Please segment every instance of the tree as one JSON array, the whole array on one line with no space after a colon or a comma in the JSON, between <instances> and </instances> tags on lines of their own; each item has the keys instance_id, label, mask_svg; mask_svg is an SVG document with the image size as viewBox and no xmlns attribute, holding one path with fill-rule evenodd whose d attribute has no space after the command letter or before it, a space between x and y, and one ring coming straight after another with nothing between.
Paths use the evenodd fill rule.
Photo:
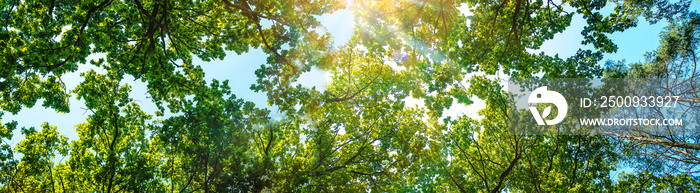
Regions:
<instances>
[{"instance_id":1,"label":"tree","mask_svg":"<svg viewBox=\"0 0 700 193\"><path fill-rule=\"evenodd\" d=\"M644 192L661 192L665 191L670 192L691 192L698 189L698 182L690 176L686 174L672 175L669 174L660 176L654 175L647 171L644 171L637 174L624 174L616 185L614 192L627 192L631 191Z\"/></svg>"},{"instance_id":2,"label":"tree","mask_svg":"<svg viewBox=\"0 0 700 193\"><path fill-rule=\"evenodd\" d=\"M598 65L604 53L616 52L617 46L606 35L634 27L641 16L652 22L687 15L688 1L672 2L664 0L644 1L525 1L359 1L349 8L356 14L357 28L347 44L335 48L331 35L314 30L321 25L316 17L345 7L342 1L174 1L68 1L2 1L0 39L2 66L0 73L0 109L14 114L43 98L43 106L67 114L69 97L73 94L86 103L87 121L75 126L80 138L70 142L47 123L40 130L22 129L26 139L13 149L7 144L0 145L0 191L97 192L332 192L393 192L426 191L497 192L604 191L631 186L647 176L640 174L615 182L609 175L620 159L618 142L604 136L531 135L511 131L510 121L527 119L529 115L514 109L513 98L491 76L502 73L513 78L532 78L541 72L544 78L592 78L610 74ZM270 112L238 98L227 81L205 80L203 68L192 62L195 56L205 61L225 58L226 50L240 54L259 47L269 56L256 72L257 82L250 89L266 93L269 105L276 105L284 116L278 120L269 117ZM528 52L568 27L575 13L586 18L583 44L593 44L596 50L579 50L576 55L566 59ZM660 59L647 69L657 69L678 54L689 57L676 40L695 36L684 33L694 26L692 22L667 35L669 49L657 51ZM158 108L154 115L147 114L129 95L130 85L122 83L125 78L134 78L147 84L149 96ZM449 117L442 113L455 104L470 105L473 97L485 100L487 107L479 112L485 117L479 120L465 116ZM333 77L323 90L292 84L313 67L328 71ZM82 74L83 81L73 90L67 89L60 76L76 71L80 64L95 68ZM10 139L18 123L11 121L0 128L0 138ZM88 55L104 52L105 57L86 64ZM605 17L600 10L608 4L616 10ZM421 100L426 106L408 106L406 100ZM577 129L571 122L551 129ZM67 161L54 161L56 152L67 157ZM465 5L472 15L464 15L457 10ZM679 177L672 180L685 182L693 178ZM14 159L14 153L22 154L21 159Z\"/></svg>"},{"instance_id":3,"label":"tree","mask_svg":"<svg viewBox=\"0 0 700 193\"><path fill-rule=\"evenodd\" d=\"M27 137L15 147L16 151L23 154L21 162L17 163L8 162L9 165L15 164L13 173L8 175L9 179L4 179L6 183L1 190L8 191L48 192L50 191L55 192L59 188L56 184L63 184L63 177L59 174L55 174L54 159L56 155L56 151L63 156L68 155L68 142L65 136L58 134L56 127L48 125L48 123L44 123L40 132L32 127L28 129L22 127L22 134ZM3 171L9 171L5 167Z\"/></svg>"},{"instance_id":4,"label":"tree","mask_svg":"<svg viewBox=\"0 0 700 193\"><path fill-rule=\"evenodd\" d=\"M86 62L86 57L93 53L106 53L106 58L90 62L94 67L106 70L108 74L99 74L92 71L85 74L83 83L72 92L85 101L91 114L87 122L76 127L81 138L71 143L70 157L68 163L58 163L56 171L72 181L53 191L127 191L163 191L167 185L184 189L208 191L238 182L237 187L252 183L238 177L227 177L231 170L251 167L248 158L232 159L231 157L245 149L245 143L223 149L227 152L225 164L217 165L219 156L210 156L210 152L221 151L223 141L240 141L251 135L235 132L250 130L253 123L258 124L267 119L267 113L239 100L230 97L227 85L222 86L216 81L211 85L204 84L202 68L192 65L192 54L206 61L224 58L224 49L242 53L251 48L262 47L270 56L271 60L289 60L299 40L325 43L327 37L308 30L320 24L314 16L338 9L343 5L332 1L315 3L287 1L131 1L3 1L2 6L2 29L0 33L2 49L2 109L15 114L23 107L31 107L40 99L46 99L43 106L67 113L70 93L60 79L63 74L76 71L79 64ZM184 113L184 116L169 118L159 124L132 102L128 94L129 86L119 84L126 74L147 83L150 96L159 109L155 115L162 118L165 113ZM9 174L18 171L17 164L9 152L3 155L3 170ZM302 70L287 61L283 67L287 74L298 74ZM180 134L191 135L182 145L169 143ZM211 122L209 132L197 133L201 127L193 123ZM9 138L16 124L7 124L1 136ZM227 105L205 105L200 102L225 102ZM193 169L189 166L205 162L205 167ZM3 174L3 185L12 180ZM184 130L165 130L184 125ZM253 114L251 120L243 121L248 113ZM270 28L262 28L266 22L273 23ZM178 157L167 161L162 156ZM10 191L19 191L16 187L9 186ZM187 96L200 96L191 101ZM233 119L228 123L218 123L227 119ZM191 179L196 175L195 182L190 185ZM217 166L209 168L208 162ZM164 184L167 177L171 184ZM282 50L283 44L290 49Z\"/></svg>"},{"instance_id":5,"label":"tree","mask_svg":"<svg viewBox=\"0 0 700 193\"><path fill-rule=\"evenodd\" d=\"M700 72L696 70L698 57L697 57L700 28L700 18L696 12L685 17L681 17L673 21L661 34L661 41L658 49L647 53L645 63L634 63L627 66L615 66L606 74L617 74L626 78L626 84L630 85L630 92L639 93L648 96L677 96L676 105L672 108L654 106L654 107L635 109L626 109L618 113L634 114L638 117L665 117L682 119L684 125L643 127L620 127L610 128L604 133L625 142L623 146L633 158L640 161L637 167L653 172L668 173L697 173L700 159L698 153L700 148L697 144L697 113L700 108L699 87L697 80Z\"/></svg>"}]
</instances>

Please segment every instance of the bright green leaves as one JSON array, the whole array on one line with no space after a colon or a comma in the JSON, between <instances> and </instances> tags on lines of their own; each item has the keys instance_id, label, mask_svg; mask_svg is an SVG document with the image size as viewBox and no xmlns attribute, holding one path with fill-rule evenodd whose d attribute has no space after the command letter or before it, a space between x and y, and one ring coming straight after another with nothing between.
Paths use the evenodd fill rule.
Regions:
<instances>
[{"instance_id":1,"label":"bright green leaves","mask_svg":"<svg viewBox=\"0 0 700 193\"><path fill-rule=\"evenodd\" d=\"M77 98L85 100L87 108L91 109L95 109L105 105L110 105L114 102L118 102L120 107L124 106L130 101L128 93L130 90L130 86L120 86L116 80L108 75L98 74L93 70L91 70L86 73L82 73L81 75L84 79L83 83L77 86L73 92L77 94Z\"/></svg>"},{"instance_id":2,"label":"bright green leaves","mask_svg":"<svg viewBox=\"0 0 700 193\"><path fill-rule=\"evenodd\" d=\"M473 15L467 17L470 22L469 28L464 28L468 31L460 37L462 44L455 55L459 57L459 63L466 68L474 68L483 70L488 74L494 74L502 69L507 75L516 72L526 74L539 71L539 68L531 69L528 59L530 55L525 49L538 49L544 41L552 38L554 34L561 32L570 24L572 15L567 13L554 2L530 1L505 1L499 2L475 1L467 2Z\"/></svg>"},{"instance_id":3,"label":"bright green leaves","mask_svg":"<svg viewBox=\"0 0 700 193\"><path fill-rule=\"evenodd\" d=\"M585 78L601 76L601 69L597 65L605 53L613 52L618 48L606 35L635 27L638 17L643 16L653 22L687 12L687 1L672 3L664 0L611 2L598 0L563 1L485 0L452 1L434 0L402 1L357 1L351 8L357 20L355 33L347 45L333 47L331 34L317 32L321 27L318 17L344 7L344 1L154 1L146 0L124 1L101 0L76 2L58 1L9 1L0 3L0 64L0 110L16 113L44 98L44 107L67 113L69 93L60 78L66 73L75 72L91 53L104 53L105 57L90 62L96 69L82 73L83 81L72 91L86 105L87 121L74 127L80 138L70 143L47 123L41 131L22 129L27 139L16 145L14 153L7 143L18 123L11 122L0 128L3 143L0 147L0 190L54 192L248 192L273 191L399 192L423 190L427 192L463 191L586 192L645 186L639 182L649 179L658 182L648 190L669 190L667 184L694 184L688 176L650 178L645 174L623 177L616 188L608 175L615 167L619 158L613 144L607 138L596 136L573 136L521 135L510 128L510 121L531 118L527 113L515 112L510 97L499 82L489 76L503 73L511 78L530 78L541 73L544 78ZM206 62L224 58L227 50L245 54L251 48L259 48L268 55L267 62L256 71L257 82L250 89L266 93L269 105L279 106L281 118L271 121L270 112L236 97L227 81L205 80L205 73L193 56ZM695 18L687 24L673 24L659 50L653 54L654 66L632 66L644 75L653 74L674 58L691 56L698 23ZM588 21L583 31L584 44L593 44L597 51L583 50L566 59L532 52L569 26L575 14L581 14ZM157 107L156 119L142 110L129 94L132 87L121 83L125 77L133 77L148 84L148 96ZM321 91L297 85L300 75L315 67L332 73L332 78ZM478 112L483 118L453 117L437 120L457 102L473 112L471 96L486 100L486 108ZM600 13L605 6L617 2L614 12L606 16ZM70 154L69 160L53 164L57 152L62 155ZM607 71L607 75L624 76L623 67ZM456 8L466 6L470 15L465 15ZM22 160L13 160L13 153L24 154ZM547 129L572 129L569 124Z\"/></svg>"},{"instance_id":4,"label":"bright green leaves","mask_svg":"<svg viewBox=\"0 0 700 193\"><path fill-rule=\"evenodd\" d=\"M40 82L38 75L35 74L31 75L27 75L22 81L22 77L17 76L6 79L6 82L3 82L7 92L3 92L3 94L0 105L4 111L15 113L19 112L21 110L22 106L27 107L33 107L39 97L39 93L37 93L37 86Z\"/></svg>"},{"instance_id":5,"label":"bright green leaves","mask_svg":"<svg viewBox=\"0 0 700 193\"><path fill-rule=\"evenodd\" d=\"M172 102L171 109L175 108L183 115L173 116L161 121L152 128L155 144L164 157L159 159L164 164L159 167L160 173L157 177L163 184L164 190L180 191L184 190L225 191L259 191L268 185L271 175L270 156L256 156L263 152L266 154L270 151L269 144L262 150L255 151L249 143L253 138L254 125L260 125L267 122L268 111L254 108L253 104L234 97L231 93L228 81L220 82L215 80L207 86L203 80L198 84L189 85L192 94L182 95L194 97L181 98L176 102ZM202 77L190 77L195 80Z\"/></svg>"},{"instance_id":6,"label":"bright green leaves","mask_svg":"<svg viewBox=\"0 0 700 193\"><path fill-rule=\"evenodd\" d=\"M540 71L549 72L550 68L531 65L539 60L537 55L528 53L527 49L539 49L545 40L552 39L554 34L561 32L569 26L574 13L569 13L562 8L567 3L576 8L576 13L581 14L588 21L582 32L584 36L583 44L593 44L596 49L608 53L615 52L618 48L606 35L636 26L637 19L643 11L647 19L666 17L687 11L687 2L671 3L667 1L655 1L643 3L624 2L617 6L614 13L604 16L598 11L610 3L606 1L575 1L558 3L551 1L505 1L494 3L490 2L472 1L467 3L471 7L472 16L467 17L470 23L465 33L460 33L461 44L453 55L461 65L468 69L479 69L484 71L488 74L494 74L501 70L510 75L518 77L527 77ZM665 7L655 11L651 11L650 7Z\"/></svg>"},{"instance_id":7,"label":"bright green leaves","mask_svg":"<svg viewBox=\"0 0 700 193\"><path fill-rule=\"evenodd\" d=\"M610 34L615 32L622 31L637 25L638 17L643 15L650 23L655 23L661 19L672 19L676 15L683 15L687 14L690 1L671 2L662 0L648 1L627 1L617 2L614 12L605 17L598 11L607 5L608 1L592 0L583 0L581 1L571 1L571 6L577 8L577 13L583 14L588 24L582 32L584 36L583 44L587 44L591 43L598 49L604 52L611 53L617 51L617 46L604 34Z\"/></svg>"},{"instance_id":8,"label":"bright green leaves","mask_svg":"<svg viewBox=\"0 0 700 193\"><path fill-rule=\"evenodd\" d=\"M450 90L450 95L457 99L458 102L465 105L469 105L473 104L473 102L470 98L470 95L466 92L464 88L454 87Z\"/></svg>"},{"instance_id":9,"label":"bright green leaves","mask_svg":"<svg viewBox=\"0 0 700 193\"><path fill-rule=\"evenodd\" d=\"M603 58L603 54L600 52L594 52L590 50L583 50L579 49L576 54L571 57L564 60L558 57L559 56L551 57L547 56L542 53L535 57L534 64L541 66L545 69L547 69L542 78L590 78L602 76L602 69L598 64Z\"/></svg>"},{"instance_id":10,"label":"bright green leaves","mask_svg":"<svg viewBox=\"0 0 700 193\"><path fill-rule=\"evenodd\" d=\"M7 139L12 139L13 135L13 132L16 128L18 123L15 121L11 121L13 122L8 122L3 125L0 125L0 138Z\"/></svg>"},{"instance_id":11,"label":"bright green leaves","mask_svg":"<svg viewBox=\"0 0 700 193\"><path fill-rule=\"evenodd\" d=\"M45 78L38 77L39 75L30 73L24 77L18 76L10 77L0 84L0 87L5 87L7 92L1 92L2 96L0 98L0 108L11 113L17 113L24 107L33 107L38 99L42 98L46 99L42 106L52 108L58 112L69 113L68 104L69 95L63 82L58 78L52 75Z\"/></svg>"},{"instance_id":12,"label":"bright green leaves","mask_svg":"<svg viewBox=\"0 0 700 193\"><path fill-rule=\"evenodd\" d=\"M13 1L11 3L9 17L10 21L5 22L4 30L8 30L10 33L5 45L10 46L5 48L6 64L12 66L11 70L17 70L18 74L29 70L30 73L37 73L46 74L51 72L58 75L77 70L77 62L83 60L88 55L87 44L78 45L74 38L70 38L67 34L63 34L64 27L71 24L72 21L65 9L68 7L73 6L71 2L57 1L46 2L40 1L32 1L21 3Z\"/></svg>"},{"instance_id":13,"label":"bright green leaves","mask_svg":"<svg viewBox=\"0 0 700 193\"><path fill-rule=\"evenodd\" d=\"M7 184L13 180L12 174L17 165L19 161L14 159L14 153L11 145L6 142L11 140L13 136L13 132L17 127L17 121L14 121L3 124L5 125L0 125L0 139L3 143L0 146L0 183ZM0 190L2 190L1 186Z\"/></svg>"},{"instance_id":14,"label":"bright green leaves","mask_svg":"<svg viewBox=\"0 0 700 193\"><path fill-rule=\"evenodd\" d=\"M150 181L155 175L157 167L161 164L160 156L154 151L156 147L147 136L148 122L152 117L141 110L139 106L129 97L130 86L119 84L119 74L110 70L107 75L99 74L92 70L82 74L84 81L73 91L86 103L87 111L91 113L86 122L75 126L81 140L72 142L71 147L72 154L67 164L71 171L64 173L72 183L63 187L70 190L101 191L111 192L122 189L128 191L153 190L155 184Z\"/></svg>"},{"instance_id":15,"label":"bright green leaves","mask_svg":"<svg viewBox=\"0 0 700 193\"><path fill-rule=\"evenodd\" d=\"M583 44L588 44L592 43L596 48L608 53L617 52L617 47L605 34L605 32L609 34L618 31L622 31L628 28L636 26L636 17L618 17L619 12L619 8L616 8L616 13L611 14L611 16L604 18L602 14L598 10L602 9L607 3L606 1L594 0L586 1L588 0L584 0L580 1L572 1L571 6L579 8L576 12L583 14L584 19L586 19L589 25L585 27L582 33L584 36ZM627 13L622 15L627 16Z\"/></svg>"},{"instance_id":16,"label":"bright green leaves","mask_svg":"<svg viewBox=\"0 0 700 193\"><path fill-rule=\"evenodd\" d=\"M14 113L18 112L23 107L32 107L37 100L42 98L47 99L42 106L56 109L60 112L68 112L68 94L59 77L65 73L77 71L77 62L84 61L88 54L87 44L80 44L67 33L64 33L64 27L69 26L72 22L68 8L73 6L71 2L57 1L31 1L25 2L9 1L3 3L3 24L0 37L0 46L2 70L0 72L0 88L2 96L0 100L0 109Z\"/></svg>"},{"instance_id":17,"label":"bright green leaves","mask_svg":"<svg viewBox=\"0 0 700 193\"><path fill-rule=\"evenodd\" d=\"M630 190L642 192L692 192L700 187L700 183L692 178L694 177L687 174L681 174L677 175L667 174L660 176L656 176L648 171L641 171L640 173L634 174L623 173L619 178L619 182L615 186L614 192L629 192Z\"/></svg>"},{"instance_id":18,"label":"bright green leaves","mask_svg":"<svg viewBox=\"0 0 700 193\"><path fill-rule=\"evenodd\" d=\"M465 117L461 117L451 125L452 130L446 136L447 147L445 148L448 154L452 156L449 160L450 165L443 170L450 174L440 177L449 182L449 186L463 191L472 192L500 191L503 187L503 183L511 178L512 173L516 165L522 158L523 151L521 146L523 142L522 136L512 135L506 130L497 128L503 128L504 124L496 119L487 117L480 121ZM469 178L461 178L458 176L469 176Z\"/></svg>"},{"instance_id":19,"label":"bright green leaves","mask_svg":"<svg viewBox=\"0 0 700 193\"><path fill-rule=\"evenodd\" d=\"M54 76L49 76L46 80L41 83L41 87L42 89L40 94L41 98L45 99L42 105L43 107L56 109L56 111L66 113L70 111L68 102L70 95L66 90L66 87L63 81L58 78Z\"/></svg>"},{"instance_id":20,"label":"bright green leaves","mask_svg":"<svg viewBox=\"0 0 700 193\"><path fill-rule=\"evenodd\" d=\"M256 41L255 47L261 46L264 52L268 54L267 64L263 65L256 71L257 83L251 86L251 89L257 92L262 91L267 92L269 103L273 105L279 105L283 111L289 111L297 102L285 100L299 96L291 84L299 77L301 73L309 71L312 65L328 60L322 55L329 50L330 40L327 34L321 35L311 30L320 24L315 17L338 9L343 5L339 2L333 1L325 1L313 3L290 1L281 2L273 1L257 1L252 5L245 1L226 3L228 10L239 10L250 19L257 22L253 27ZM263 21L272 23L271 27L267 29L262 28Z\"/></svg>"},{"instance_id":21,"label":"bright green leaves","mask_svg":"<svg viewBox=\"0 0 700 193\"><path fill-rule=\"evenodd\" d=\"M400 50L418 52L422 54L432 54L428 52L436 52L443 55L455 41L451 39L453 34L461 31L459 27L460 23L454 22L458 15L460 15L456 8L460 5L460 1L448 1L426 0L424 1L362 1L356 2L355 9L358 21L357 24L358 42L365 46L372 53L380 53L385 51ZM388 46L390 50L385 50L384 46Z\"/></svg>"},{"instance_id":22,"label":"bright green leaves","mask_svg":"<svg viewBox=\"0 0 700 193\"><path fill-rule=\"evenodd\" d=\"M49 161L54 158L54 151L57 151L64 156L68 154L68 147L67 149L68 142L65 136L58 134L55 126L51 126L47 123L43 123L41 131L36 131L33 127L28 129L22 128L22 134L26 136L25 139L16 146L16 151L23 154L23 160L30 161Z\"/></svg>"},{"instance_id":23,"label":"bright green leaves","mask_svg":"<svg viewBox=\"0 0 700 193\"><path fill-rule=\"evenodd\" d=\"M96 61L95 65L141 79L149 84L150 93L158 104L168 103L167 95L184 91L162 86L174 82L181 84L185 82L178 72L191 64L193 54L205 61L224 58L226 49L241 54L251 48L262 47L270 56L270 66L278 73L269 75L279 81L268 84L261 81L261 85L267 85L265 91L272 91L274 87L285 86L302 72L309 70L310 66L297 67L297 60L309 60L304 56L327 46L330 42L328 35L320 35L311 30L318 26L317 16L336 10L344 5L335 1L313 2L249 1L142 1L125 1L74 1L12 1L3 3L3 20L5 25L0 33L3 69L0 74L2 93L2 108L16 113L21 107L20 103L29 108L41 97L47 97L46 107L51 107L63 112L67 111L63 98L66 92L51 84L40 85L35 75L59 77L65 73L77 71L77 63L84 63L88 55L94 53L106 53L107 65ZM30 88L46 89L51 94L39 95L17 91L26 85ZM309 47L298 52L296 47ZM298 41L311 42L305 46ZM11 95L20 95L27 98L18 98ZM21 79L36 79L28 82ZM270 23L272 27L264 27Z\"/></svg>"},{"instance_id":24,"label":"bright green leaves","mask_svg":"<svg viewBox=\"0 0 700 193\"><path fill-rule=\"evenodd\" d=\"M437 158L435 153L428 147L439 147L440 142L436 140L440 132L423 122L424 111L404 107L404 100L416 86L411 84L417 78L409 73L396 71L392 66L385 63L380 55L370 54L357 47L344 47L340 50L332 53L335 57L326 59L330 62L324 64L324 68L329 69L332 74L332 81L327 84L323 93L298 86L288 88L285 92L295 95L273 100L284 100L282 109L287 105L287 116L279 123L270 124L260 128L255 132L253 146L260 155L279 157L279 165L277 171L273 173L274 191L363 191L370 187L373 191L393 191L403 187L392 182L399 180L413 181L423 177L412 174L426 164Z\"/></svg>"},{"instance_id":25,"label":"bright green leaves","mask_svg":"<svg viewBox=\"0 0 700 193\"><path fill-rule=\"evenodd\" d=\"M530 135L521 131L538 128L527 125L513 125L513 121L532 118L531 113L524 111L514 112L512 99L502 88L498 81L491 80L483 76L474 76L470 81L468 92L486 101L486 108L478 112L485 117L478 120L464 116L452 121L444 140L448 144L445 148L447 162L443 170L446 174L439 177L446 182L445 186L467 192L479 192L513 190L528 192L556 192L579 191L587 192L608 190L612 188L612 181L608 173L615 169L619 156L614 150L615 145L603 136L570 135ZM557 125L557 130L565 130L564 126ZM457 176L469 176L464 179Z\"/></svg>"},{"instance_id":26,"label":"bright green leaves","mask_svg":"<svg viewBox=\"0 0 700 193\"><path fill-rule=\"evenodd\" d=\"M55 126L51 126L46 122L42 125L42 129L38 132L34 127L27 129L22 127L22 133L26 138L15 146L15 151L22 154L22 159L17 165L10 170L9 168L3 168L3 171L11 171L14 173L10 176L2 176L7 178L3 179L3 186L0 190L5 191L17 191L42 192L57 191L54 186L58 181L60 177L53 175L55 157L57 153L62 156L67 156L69 152L67 137L58 134ZM8 163L14 163L9 160L2 161Z\"/></svg>"},{"instance_id":27,"label":"bright green leaves","mask_svg":"<svg viewBox=\"0 0 700 193\"><path fill-rule=\"evenodd\" d=\"M697 13L692 13L685 17L679 17L676 21L669 23L665 30L660 34L661 40L658 50L653 51L646 57L650 60L652 69L649 69L650 75L655 76L664 75L664 70L675 71L680 71L683 69L678 67L673 68L668 66L668 63L675 62L679 57L684 58L680 60L691 60L695 61L691 65L696 65L695 58L697 58L696 54L700 40L697 35L700 34L700 15ZM689 77L693 76L689 69L684 71L681 76L685 77Z\"/></svg>"}]
</instances>

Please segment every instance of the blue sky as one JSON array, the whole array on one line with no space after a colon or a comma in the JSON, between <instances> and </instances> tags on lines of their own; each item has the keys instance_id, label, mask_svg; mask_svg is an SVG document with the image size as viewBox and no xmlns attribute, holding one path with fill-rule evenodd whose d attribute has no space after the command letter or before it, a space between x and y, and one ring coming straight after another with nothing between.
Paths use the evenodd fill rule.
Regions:
<instances>
[{"instance_id":1,"label":"blue sky","mask_svg":"<svg viewBox=\"0 0 700 193\"><path fill-rule=\"evenodd\" d=\"M245 53L237 56L234 52L228 52L226 59L207 62L195 59L194 63L201 65L206 74L206 79L211 83L211 79L224 80L228 79L230 85L236 96L255 103L260 107L266 107L272 110L272 118L279 118L275 107L267 107L267 96L263 93L255 93L248 88L257 80L253 72L266 62L267 55L259 49L252 49ZM44 122L57 126L60 133L67 136L72 140L78 139L74 126L85 121L87 117L84 102L78 100L73 97L70 102L71 112L66 114L58 113L53 110L43 108L40 101L32 108L24 109L16 115L6 113L2 118L3 124L12 120L17 120L20 126L40 128L40 125ZM639 25L622 33L616 33L610 36L619 46L618 52L613 54L606 54L604 60L619 60L624 59L628 62L642 61L645 52L656 49L659 44L659 33L668 22L662 20L655 25L651 25L643 19L640 19ZM562 33L555 35L554 39L547 42L539 49L549 55L559 54L560 57L565 58L573 55L581 46L582 37L580 33L585 22L580 16L574 18L570 27ZM325 30L331 33L335 38L335 45L341 45L348 41L353 31L354 24L350 10L341 10L331 14L326 14L319 18L325 27L316 30ZM132 86L132 96L145 112L153 114L155 106L146 96L146 85L139 81L133 81L133 77L128 77L121 83L126 83ZM311 72L303 74L297 83L309 87L314 86L322 89L324 83L329 80L329 74L314 68ZM469 107L456 105L445 113L454 116L464 114L471 116L476 115L476 111L484 107L483 101L478 100ZM92 68L88 65L80 65L78 72L67 74L62 78L71 90L83 79L78 74ZM19 129L14 132L14 139L7 141L13 146L23 139ZM699 1L692 1L691 10L699 10ZM87 59L95 59L104 55L94 54ZM582 47L591 49L591 45Z\"/></svg>"}]
</instances>

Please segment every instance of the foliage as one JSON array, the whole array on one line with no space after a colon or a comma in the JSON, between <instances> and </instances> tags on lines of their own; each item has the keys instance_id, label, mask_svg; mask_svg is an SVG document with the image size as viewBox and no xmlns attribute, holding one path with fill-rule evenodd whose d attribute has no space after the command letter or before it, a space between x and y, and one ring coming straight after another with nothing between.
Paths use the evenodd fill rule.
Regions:
<instances>
[{"instance_id":1,"label":"foliage","mask_svg":"<svg viewBox=\"0 0 700 193\"><path fill-rule=\"evenodd\" d=\"M640 133L631 128L614 128L609 132L616 140L626 142L620 143L620 147L627 156L629 164L659 175L670 173L692 174L697 172L700 159L700 146L697 146L698 137L697 124L697 113L700 109L700 99L698 93L700 86L697 78L700 73L697 69L700 37L700 14L692 13L685 17L678 18L675 22L670 23L660 35L661 39L659 49L646 53L646 61L625 65L621 62L606 71L606 76L616 76L625 78L625 84L636 85L634 90L641 93L654 93L658 95L678 96L678 106L675 110L675 117L682 118L685 124L672 128L659 127L650 129L645 133ZM666 115L667 112L660 108L651 108L646 111L642 109L635 110L631 109L629 113L633 113L639 116L657 117Z\"/></svg>"},{"instance_id":2,"label":"foliage","mask_svg":"<svg viewBox=\"0 0 700 193\"><path fill-rule=\"evenodd\" d=\"M674 176L645 172L615 178L609 175L628 154L619 148L632 143L609 136L528 135L511 131L509 120L526 119L529 115L515 110L512 97L493 77L501 74L515 78L579 78L665 75L667 65L680 58L697 58L697 14L688 12L689 1L672 2L667 0L633 1L572 0L559 2L538 0L468 1L423 0L419 1L359 1L349 4L343 1L212 0L182 1L176 0L26 1L10 0L0 2L0 110L14 114L43 100L42 106L67 114L71 95L85 103L88 119L74 127L80 138L70 141L47 122L38 130L21 128L25 139L13 147L8 144L18 122L8 122L0 127L0 192L431 192L578 192L621 191L634 187L650 191L696 189L696 177L689 175ZM268 104L278 107L284 117L272 120L270 111L238 98L227 80L206 80L201 65L193 63L194 56L206 62L226 57L226 53L242 54L258 47L269 56L256 72L257 82L249 89L267 94ZM603 54L617 51L617 46L607 35L634 27L642 16L652 23L666 18L671 21L659 50L650 54L650 64L600 67ZM533 52L568 27L576 14L586 19L583 44L593 44L594 50L581 50L567 59ZM318 17L345 8L356 15L355 32L348 43L334 47L332 34L320 33ZM129 77L146 83L149 97L158 109L151 116L132 99L130 85L121 82ZM313 67L329 72L332 78L322 90L293 84ZM485 101L487 107L479 111L480 119L466 116L450 117L443 113L454 105L471 105L475 97ZM91 69L81 74L82 80L75 89L67 88L61 77L85 65ZM676 68L693 79L697 73L687 65ZM87 63L88 55L105 54L102 58ZM605 6L615 7L607 16L600 12ZM406 101L420 101L426 105L409 105ZM555 129L574 129L569 123ZM467 16L458 10L458 6L469 10Z\"/></svg>"}]
</instances>

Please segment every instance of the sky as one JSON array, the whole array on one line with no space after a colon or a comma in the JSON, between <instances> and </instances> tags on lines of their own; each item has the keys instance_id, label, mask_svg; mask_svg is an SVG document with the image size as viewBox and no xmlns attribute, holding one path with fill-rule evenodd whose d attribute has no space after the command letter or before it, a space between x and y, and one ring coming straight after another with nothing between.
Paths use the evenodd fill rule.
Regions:
<instances>
[{"instance_id":1,"label":"sky","mask_svg":"<svg viewBox=\"0 0 700 193\"><path fill-rule=\"evenodd\" d=\"M224 60L215 60L211 62L206 62L196 59L192 63L203 66L206 81L211 83L211 79L228 80L234 94L239 98L254 102L259 107L264 107L270 109L272 118L280 118L276 108L267 106L267 96L263 93L255 93L248 88L257 80L253 72L266 62L267 55L260 49L252 49L238 56L235 52L228 52ZM43 122L47 122L51 125L57 126L58 131L72 140L79 139L73 126L86 121L88 114L85 110L84 101L77 100L74 93L70 101L70 113L62 114L50 109L43 109L41 100L32 108L25 108L17 114L5 113L1 120L3 124L14 120L18 122L20 127L34 127L38 129ZM642 18L637 27L613 34L609 36L619 47L618 53L606 54L604 60L611 60L615 61L624 59L628 62L642 61L645 52L656 49L659 44L659 33L668 22L662 20L652 26ZM546 54L551 55L559 54L562 59L573 55L581 46L582 35L580 33L585 22L580 16L573 18L572 24L565 31L554 36L554 39L547 41L537 52L542 51ZM324 27L316 30L327 31L334 37L334 46L342 45L349 40L354 28L353 14L347 8L330 14L325 14L319 18ZM132 86L131 95L146 113L152 114L156 109L155 105L146 96L146 84L127 76L122 82ZM323 90L324 83L330 80L330 74L316 68L312 68L311 72L303 73L296 83L306 87L315 87L319 90ZM474 104L467 106L455 103L451 108L445 111L445 115L454 117L462 115L478 118L477 111L485 107L484 101L473 97ZM83 79L78 74L92 69L90 64L79 66L78 72L64 74L63 79L70 91ZM12 140L6 141L13 146L18 143L24 138L18 129L16 129ZM691 10L700 10L699 1L692 1ZM87 60L96 59L105 55L103 54L93 54ZM406 101L410 105L423 103L418 101ZM592 49L591 45L581 47Z\"/></svg>"}]
</instances>

